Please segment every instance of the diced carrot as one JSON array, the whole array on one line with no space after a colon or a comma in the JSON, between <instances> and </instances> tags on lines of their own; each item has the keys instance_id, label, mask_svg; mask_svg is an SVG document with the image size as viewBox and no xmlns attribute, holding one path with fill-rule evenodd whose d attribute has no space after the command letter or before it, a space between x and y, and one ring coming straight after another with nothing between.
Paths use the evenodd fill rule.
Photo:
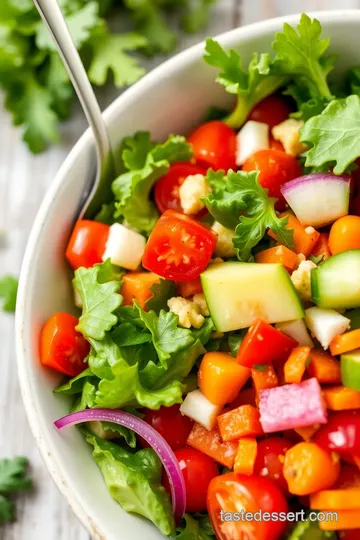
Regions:
<instances>
[{"instance_id":1,"label":"diced carrot","mask_svg":"<svg viewBox=\"0 0 360 540\"><path fill-rule=\"evenodd\" d=\"M252 475L254 471L254 467L257 453L257 442L255 438L241 438L239 442L238 450L235 459L234 468L234 472L239 474Z\"/></svg>"},{"instance_id":2,"label":"diced carrot","mask_svg":"<svg viewBox=\"0 0 360 540\"><path fill-rule=\"evenodd\" d=\"M298 259L297 254L292 251L284 246L280 245L261 251L255 255L255 262L260 263L275 263L282 264L288 271L292 271L298 264Z\"/></svg>"},{"instance_id":3,"label":"diced carrot","mask_svg":"<svg viewBox=\"0 0 360 540\"><path fill-rule=\"evenodd\" d=\"M250 436L255 437L264 434L260 422L260 417L258 409L249 405L244 405L218 416L217 418L221 436L224 441L230 441L238 439L242 437Z\"/></svg>"},{"instance_id":4,"label":"diced carrot","mask_svg":"<svg viewBox=\"0 0 360 540\"><path fill-rule=\"evenodd\" d=\"M188 445L202 452L221 464L226 467L231 468L233 467L235 458L238 448L238 442L223 442L217 425L213 430L209 431L198 423L195 423L187 440Z\"/></svg>"},{"instance_id":5,"label":"diced carrot","mask_svg":"<svg viewBox=\"0 0 360 540\"><path fill-rule=\"evenodd\" d=\"M176 285L177 290L179 295L186 298L190 297L203 292L203 291L201 282L200 277L193 281L177 282Z\"/></svg>"},{"instance_id":6,"label":"diced carrot","mask_svg":"<svg viewBox=\"0 0 360 540\"><path fill-rule=\"evenodd\" d=\"M227 407L228 410L232 410L239 407L243 405L250 405L255 407L256 405L255 394L255 390L252 386L251 388L246 388L240 391L239 395L230 403Z\"/></svg>"},{"instance_id":7,"label":"diced carrot","mask_svg":"<svg viewBox=\"0 0 360 540\"><path fill-rule=\"evenodd\" d=\"M198 374L198 382L200 390L210 402L216 405L224 405L233 401L236 397L249 378L251 373L250 369L242 366L238 364L232 355L224 352L209 352L203 357Z\"/></svg>"},{"instance_id":8,"label":"diced carrot","mask_svg":"<svg viewBox=\"0 0 360 540\"><path fill-rule=\"evenodd\" d=\"M346 387L341 385L337 385L339 386L335 386L323 389L323 395L327 408L331 410L343 410L360 409L360 392Z\"/></svg>"},{"instance_id":9,"label":"diced carrot","mask_svg":"<svg viewBox=\"0 0 360 540\"><path fill-rule=\"evenodd\" d=\"M301 436L305 441L307 441L311 440L315 433L320 429L321 425L319 424L313 424L313 425L296 428L294 430L297 434Z\"/></svg>"},{"instance_id":10,"label":"diced carrot","mask_svg":"<svg viewBox=\"0 0 360 540\"><path fill-rule=\"evenodd\" d=\"M330 519L330 515L325 521L319 521L319 529L326 531L333 531L345 529L356 529L360 527L360 513L358 508L356 509L342 510L336 511L337 519L334 515L333 519Z\"/></svg>"},{"instance_id":11,"label":"diced carrot","mask_svg":"<svg viewBox=\"0 0 360 540\"><path fill-rule=\"evenodd\" d=\"M272 388L278 386L278 379L275 371L272 365L268 365L264 371L254 368L251 369L251 374L255 390L256 400L257 405L260 398L259 394L261 390Z\"/></svg>"},{"instance_id":12,"label":"diced carrot","mask_svg":"<svg viewBox=\"0 0 360 540\"><path fill-rule=\"evenodd\" d=\"M358 508L360 512L360 488L350 488L348 489L324 490L310 495L310 509L327 510L342 510Z\"/></svg>"},{"instance_id":13,"label":"diced carrot","mask_svg":"<svg viewBox=\"0 0 360 540\"><path fill-rule=\"evenodd\" d=\"M329 234L327 233L320 233L319 237L311 253L314 257L317 257L321 255L323 256L322 262L323 261L327 259L331 256L331 254L328 243L329 239Z\"/></svg>"},{"instance_id":14,"label":"diced carrot","mask_svg":"<svg viewBox=\"0 0 360 540\"><path fill-rule=\"evenodd\" d=\"M154 273L148 272L131 272L126 274L122 277L123 283L121 289L121 294L123 297L123 305L132 305L134 300L138 302L143 309L146 309L146 301L152 297L151 286L160 282L160 277Z\"/></svg>"},{"instance_id":15,"label":"diced carrot","mask_svg":"<svg viewBox=\"0 0 360 540\"><path fill-rule=\"evenodd\" d=\"M309 346L298 346L293 349L289 357L284 366L284 375L286 383L300 383L305 372L311 349Z\"/></svg>"},{"instance_id":16,"label":"diced carrot","mask_svg":"<svg viewBox=\"0 0 360 540\"><path fill-rule=\"evenodd\" d=\"M311 252L319 239L320 233L314 230L310 232L309 228L305 228L301 223L294 215L287 212L279 214L279 217L288 217L288 222L286 227L294 230L294 244L295 252L304 254L306 259ZM276 240L278 240L275 234L271 230L267 233Z\"/></svg>"},{"instance_id":17,"label":"diced carrot","mask_svg":"<svg viewBox=\"0 0 360 540\"><path fill-rule=\"evenodd\" d=\"M336 359L328 353L322 350L312 349L310 353L310 362L307 368L307 370L311 377L315 377L319 382L324 384L329 383L341 383L341 373L340 364L337 359Z\"/></svg>"},{"instance_id":18,"label":"diced carrot","mask_svg":"<svg viewBox=\"0 0 360 540\"><path fill-rule=\"evenodd\" d=\"M331 354L335 355L339 355L356 349L360 347L360 329L357 329L350 331L340 335L334 338L330 344L330 350Z\"/></svg>"}]
</instances>

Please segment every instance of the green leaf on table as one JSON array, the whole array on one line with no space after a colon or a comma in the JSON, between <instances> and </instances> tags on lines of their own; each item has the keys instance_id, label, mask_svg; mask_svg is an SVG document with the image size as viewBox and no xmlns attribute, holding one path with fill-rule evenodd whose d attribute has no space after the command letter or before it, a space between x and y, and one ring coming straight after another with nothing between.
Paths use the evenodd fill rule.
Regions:
<instances>
[{"instance_id":1,"label":"green leaf on table","mask_svg":"<svg viewBox=\"0 0 360 540\"><path fill-rule=\"evenodd\" d=\"M12 276L8 275L0 277L0 299L3 299L2 309L7 312L13 312L15 311L17 295L18 285L18 280Z\"/></svg>"},{"instance_id":2,"label":"green leaf on table","mask_svg":"<svg viewBox=\"0 0 360 540\"><path fill-rule=\"evenodd\" d=\"M334 174L342 174L360 155L360 97L356 95L352 95L345 99L333 100L329 104L321 114L309 119L301 130L301 140L311 146L307 152L305 165L314 167L327 166L335 163L334 170Z\"/></svg>"},{"instance_id":3,"label":"green leaf on table","mask_svg":"<svg viewBox=\"0 0 360 540\"><path fill-rule=\"evenodd\" d=\"M33 484L31 479L27 474L28 460L24 457L17 457L12 459L0 459L0 493L3 494L13 493L19 491L23 491L31 489Z\"/></svg>"},{"instance_id":4,"label":"green leaf on table","mask_svg":"<svg viewBox=\"0 0 360 540\"><path fill-rule=\"evenodd\" d=\"M70 116L74 91L67 73L59 56L56 52L52 52L49 56L49 58L44 77L44 84L49 91L50 95L51 95L52 107L60 119L65 119Z\"/></svg>"},{"instance_id":5,"label":"green leaf on table","mask_svg":"<svg viewBox=\"0 0 360 540\"><path fill-rule=\"evenodd\" d=\"M171 506L169 497L161 482L162 474L162 465L157 455L152 449L146 448L134 453L114 443L100 439L89 433L86 436L86 441L94 447L93 456L103 475L107 487L111 495L126 511L139 514L149 519L159 528L161 533L167 536L173 532L175 525L173 520Z\"/></svg>"},{"instance_id":6,"label":"green leaf on table","mask_svg":"<svg viewBox=\"0 0 360 540\"><path fill-rule=\"evenodd\" d=\"M185 6L186 11L182 18L182 24L186 32L193 33L199 32L202 29L208 24L209 20L211 7L215 4L216 0L185 0L186 5Z\"/></svg>"}]
</instances>

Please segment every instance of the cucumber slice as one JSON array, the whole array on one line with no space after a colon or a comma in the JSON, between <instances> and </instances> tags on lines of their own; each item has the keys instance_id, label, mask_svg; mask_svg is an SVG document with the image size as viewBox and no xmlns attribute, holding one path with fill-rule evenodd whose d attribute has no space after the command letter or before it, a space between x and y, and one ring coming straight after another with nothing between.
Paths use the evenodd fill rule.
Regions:
<instances>
[{"instance_id":1,"label":"cucumber slice","mask_svg":"<svg viewBox=\"0 0 360 540\"><path fill-rule=\"evenodd\" d=\"M355 390L360 391L360 348L355 350L341 355L341 377L343 385L347 387Z\"/></svg>"},{"instance_id":2,"label":"cucumber slice","mask_svg":"<svg viewBox=\"0 0 360 540\"><path fill-rule=\"evenodd\" d=\"M311 271L311 279L312 297L315 304L320 307L325 308L331 308L335 309L360 307L360 249L356 249L340 253L331 257L322 263L316 268Z\"/></svg>"},{"instance_id":3,"label":"cucumber slice","mask_svg":"<svg viewBox=\"0 0 360 540\"><path fill-rule=\"evenodd\" d=\"M234 262L222 263L224 264L211 265L201 276L202 285L211 316L218 331L224 332L247 328L258 318L262 318L271 323L300 319L304 317L304 310L301 302L287 272L281 264L263 264Z\"/></svg>"}]
</instances>

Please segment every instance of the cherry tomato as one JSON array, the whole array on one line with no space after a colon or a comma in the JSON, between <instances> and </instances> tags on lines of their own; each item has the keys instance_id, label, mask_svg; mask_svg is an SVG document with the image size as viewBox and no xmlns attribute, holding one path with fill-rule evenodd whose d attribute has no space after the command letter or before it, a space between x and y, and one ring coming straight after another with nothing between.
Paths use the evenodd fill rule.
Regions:
<instances>
[{"instance_id":1,"label":"cherry tomato","mask_svg":"<svg viewBox=\"0 0 360 540\"><path fill-rule=\"evenodd\" d=\"M255 475L249 476L230 473L216 477L212 480L208 489L207 506L210 518L218 540L278 540L287 527L286 516L288 506L284 496L280 489L269 479ZM254 514L260 510L270 513L274 512L279 513L283 521L260 521L254 520L248 521L241 518L241 510ZM240 520L226 521L227 512L240 513Z\"/></svg>"},{"instance_id":2,"label":"cherry tomato","mask_svg":"<svg viewBox=\"0 0 360 540\"><path fill-rule=\"evenodd\" d=\"M249 120L253 120L259 122L265 123L269 125L270 129L284 121L288 118L291 112L291 109L284 99L277 95L273 94L264 99L257 104L252 110L248 118Z\"/></svg>"},{"instance_id":3,"label":"cherry tomato","mask_svg":"<svg viewBox=\"0 0 360 540\"><path fill-rule=\"evenodd\" d=\"M108 237L110 226L98 222L87 220L79 220L76 224L74 228L66 250L66 257L71 266L75 269L82 267L92 267L94 264L102 262L102 257L105 250L105 245Z\"/></svg>"},{"instance_id":4,"label":"cherry tomato","mask_svg":"<svg viewBox=\"0 0 360 540\"><path fill-rule=\"evenodd\" d=\"M350 410L346 411L341 411L333 413L329 416L327 424L321 427L315 436L315 442L325 450L337 452L340 456L345 455L360 455L360 410Z\"/></svg>"},{"instance_id":5,"label":"cherry tomato","mask_svg":"<svg viewBox=\"0 0 360 540\"><path fill-rule=\"evenodd\" d=\"M234 130L221 121L211 121L201 125L190 134L187 141L192 144L195 158L199 164L203 164L216 170L221 169L227 170L230 169L236 169L236 134Z\"/></svg>"},{"instance_id":6,"label":"cherry tomato","mask_svg":"<svg viewBox=\"0 0 360 540\"><path fill-rule=\"evenodd\" d=\"M205 226L190 218L172 210L167 210L160 218L154 228L147 243L143 257L142 263L145 268L167 279L178 281L189 281L194 280L206 269L216 245L216 235Z\"/></svg>"},{"instance_id":7,"label":"cherry tomato","mask_svg":"<svg viewBox=\"0 0 360 540\"><path fill-rule=\"evenodd\" d=\"M333 255L341 252L360 248L360 216L347 215L340 218L334 222L331 228L329 236L329 246L330 250Z\"/></svg>"},{"instance_id":8,"label":"cherry tomato","mask_svg":"<svg viewBox=\"0 0 360 540\"><path fill-rule=\"evenodd\" d=\"M269 190L269 196L278 198L276 207L279 211L285 208L285 200L282 195L280 189L282 185L291 180L302 175L302 170L299 162L293 157L280 150L260 150L247 159L242 168L244 171L260 170L259 181L262 186Z\"/></svg>"},{"instance_id":9,"label":"cherry tomato","mask_svg":"<svg viewBox=\"0 0 360 540\"><path fill-rule=\"evenodd\" d=\"M283 472L284 457L287 450L292 447L292 443L284 438L273 436L258 442L257 451L257 455L255 463L254 472L255 474L269 478L286 494L288 494L288 490L287 483L284 477Z\"/></svg>"},{"instance_id":10,"label":"cherry tomato","mask_svg":"<svg viewBox=\"0 0 360 540\"><path fill-rule=\"evenodd\" d=\"M159 410L144 409L144 421L153 427L168 443L173 450L181 449L185 446L193 425L193 421L188 417L181 414L179 405L174 405L170 407L161 406Z\"/></svg>"},{"instance_id":11,"label":"cherry tomato","mask_svg":"<svg viewBox=\"0 0 360 540\"><path fill-rule=\"evenodd\" d=\"M285 152L285 150L281 142L277 140L276 140L272 137L270 137L270 141L269 143L270 149Z\"/></svg>"},{"instance_id":12,"label":"cherry tomato","mask_svg":"<svg viewBox=\"0 0 360 540\"><path fill-rule=\"evenodd\" d=\"M184 479L186 491L186 512L201 512L206 510L207 492L208 487L212 479L218 476L218 470L215 461L198 450L191 448L185 448L174 451L175 455L180 465ZM164 474L163 482L165 489L171 494L168 478Z\"/></svg>"},{"instance_id":13,"label":"cherry tomato","mask_svg":"<svg viewBox=\"0 0 360 540\"><path fill-rule=\"evenodd\" d=\"M40 357L42 364L71 377L75 377L85 370L87 366L84 360L89 353L90 347L88 343L84 338L75 328L78 324L78 319L72 315L67 313L58 312L49 318L42 329L40 340Z\"/></svg>"},{"instance_id":14,"label":"cherry tomato","mask_svg":"<svg viewBox=\"0 0 360 540\"><path fill-rule=\"evenodd\" d=\"M171 165L168 173L159 179L155 185L154 194L155 202L157 207L161 213L165 212L168 208L182 212L180 201L179 190L180 185L183 183L187 176L199 174L206 175L206 169L190 163L183 163L179 162Z\"/></svg>"}]
</instances>

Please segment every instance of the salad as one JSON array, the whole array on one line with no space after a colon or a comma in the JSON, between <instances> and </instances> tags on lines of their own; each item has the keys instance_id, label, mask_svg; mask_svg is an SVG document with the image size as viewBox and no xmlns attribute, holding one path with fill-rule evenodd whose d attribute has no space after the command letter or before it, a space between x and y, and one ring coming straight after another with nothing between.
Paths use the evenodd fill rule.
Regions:
<instances>
[{"instance_id":1,"label":"salad","mask_svg":"<svg viewBox=\"0 0 360 540\"><path fill-rule=\"evenodd\" d=\"M212 109L207 118L188 136L170 135L165 142L154 142L146 131L124 138L121 149L121 167L112 185L113 198L102 206L94 220L80 220L74 226L65 257L74 271L73 288L78 315L54 313L41 329L40 362L67 377L54 392L73 397L70 414L56 422L58 429L78 423L113 498L126 510L149 518L164 535L173 535L182 540L254 540L359 538L360 526L360 124L360 67L354 67L336 85L329 77L337 58L328 54L329 40L321 36L321 24L303 13L296 29L287 24L274 36L273 53L254 53L246 69L237 51L225 51L213 38L206 41L205 61L219 70L217 80L236 99L232 112ZM284 519L236 520L231 512L275 512ZM310 520L316 513L337 512L337 520ZM303 518L295 525L286 512L300 510Z\"/></svg>"}]
</instances>

